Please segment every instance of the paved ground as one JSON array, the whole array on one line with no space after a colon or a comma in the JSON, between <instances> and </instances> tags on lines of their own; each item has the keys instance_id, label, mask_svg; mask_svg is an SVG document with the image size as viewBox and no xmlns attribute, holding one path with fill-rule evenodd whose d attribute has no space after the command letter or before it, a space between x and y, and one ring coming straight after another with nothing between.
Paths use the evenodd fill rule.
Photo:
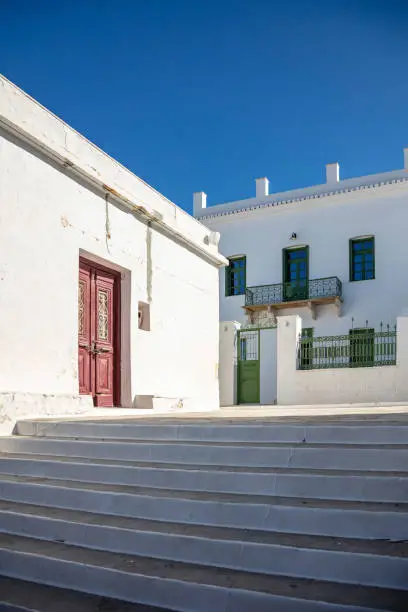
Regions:
<instances>
[{"instance_id":1,"label":"paved ground","mask_svg":"<svg viewBox=\"0 0 408 612\"><path fill-rule=\"evenodd\" d=\"M262 422L311 423L322 424L349 421L370 421L371 424L377 422L383 425L387 423L408 423L408 405L398 405L390 404L381 406L357 405L305 406L251 406L247 405L222 408L214 411L197 412L165 412L128 410L118 409L106 409L106 414L99 411L96 415L61 417L51 417L47 419L34 419L44 421L68 421L95 422L100 421L116 423L134 422L141 419L145 422L153 421L153 423L170 421L204 423L219 420L226 422L250 422L262 420Z\"/></svg>"}]
</instances>

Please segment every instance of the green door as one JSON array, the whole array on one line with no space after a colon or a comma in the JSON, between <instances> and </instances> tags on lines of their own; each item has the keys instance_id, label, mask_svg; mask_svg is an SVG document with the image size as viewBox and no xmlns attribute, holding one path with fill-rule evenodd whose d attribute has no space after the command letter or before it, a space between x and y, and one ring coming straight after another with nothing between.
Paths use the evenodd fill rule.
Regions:
<instances>
[{"instance_id":1,"label":"green door","mask_svg":"<svg viewBox=\"0 0 408 612\"><path fill-rule=\"evenodd\" d=\"M247 331L239 332L238 337L238 403L242 404L246 403L251 404L260 402L260 373L259 350L259 330L254 331Z\"/></svg>"},{"instance_id":2,"label":"green door","mask_svg":"<svg viewBox=\"0 0 408 612\"><path fill-rule=\"evenodd\" d=\"M285 301L289 301L304 300L308 298L308 246L295 249L285 249L283 252L283 275L284 289L283 293Z\"/></svg>"},{"instance_id":3,"label":"green door","mask_svg":"<svg viewBox=\"0 0 408 612\"><path fill-rule=\"evenodd\" d=\"M374 346L375 330L371 328L357 328L349 331L350 341L350 367L369 367L374 365Z\"/></svg>"},{"instance_id":4,"label":"green door","mask_svg":"<svg viewBox=\"0 0 408 612\"><path fill-rule=\"evenodd\" d=\"M307 369L312 369L313 363L313 344L314 328L302 328L302 335L300 345L300 352L299 357L300 365L300 369L304 370Z\"/></svg>"}]
</instances>

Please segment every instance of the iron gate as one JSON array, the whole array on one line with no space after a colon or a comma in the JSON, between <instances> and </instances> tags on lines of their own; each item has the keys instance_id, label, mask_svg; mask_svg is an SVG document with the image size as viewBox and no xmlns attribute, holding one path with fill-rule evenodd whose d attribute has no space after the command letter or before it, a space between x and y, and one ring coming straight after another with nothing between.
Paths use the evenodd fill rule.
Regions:
<instances>
[{"instance_id":1,"label":"iron gate","mask_svg":"<svg viewBox=\"0 0 408 612\"><path fill-rule=\"evenodd\" d=\"M253 404L260 402L260 329L243 331L238 331L238 404L246 403Z\"/></svg>"}]
</instances>

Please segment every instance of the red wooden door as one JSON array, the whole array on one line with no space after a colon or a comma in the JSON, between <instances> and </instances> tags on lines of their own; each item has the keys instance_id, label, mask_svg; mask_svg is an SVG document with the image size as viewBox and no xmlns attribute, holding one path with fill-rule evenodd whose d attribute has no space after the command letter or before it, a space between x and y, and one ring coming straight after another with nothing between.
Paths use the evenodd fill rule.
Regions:
<instances>
[{"instance_id":1,"label":"red wooden door","mask_svg":"<svg viewBox=\"0 0 408 612\"><path fill-rule=\"evenodd\" d=\"M118 363L118 324L118 278L115 274L94 266L81 260L79 274L78 315L79 393L93 395L94 406L111 406L118 405L118 376L119 372Z\"/></svg>"}]
</instances>

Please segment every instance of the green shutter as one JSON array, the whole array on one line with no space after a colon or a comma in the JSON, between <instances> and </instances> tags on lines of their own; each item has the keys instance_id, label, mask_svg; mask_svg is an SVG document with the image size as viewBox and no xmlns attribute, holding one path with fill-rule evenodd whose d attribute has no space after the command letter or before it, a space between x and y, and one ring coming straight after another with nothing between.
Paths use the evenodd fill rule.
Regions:
<instances>
[{"instance_id":1,"label":"green shutter","mask_svg":"<svg viewBox=\"0 0 408 612\"><path fill-rule=\"evenodd\" d=\"M307 247L304 247L306 252L306 271L307 281L309 281L309 246L305 246Z\"/></svg>"},{"instance_id":2,"label":"green shutter","mask_svg":"<svg viewBox=\"0 0 408 612\"><path fill-rule=\"evenodd\" d=\"M226 296L230 296L231 294L231 268L229 264L225 269L225 294Z\"/></svg>"},{"instance_id":3,"label":"green shutter","mask_svg":"<svg viewBox=\"0 0 408 612\"><path fill-rule=\"evenodd\" d=\"M287 282L287 255L286 257L287 250L285 247L282 251L282 282L285 283Z\"/></svg>"},{"instance_id":4,"label":"green shutter","mask_svg":"<svg viewBox=\"0 0 408 612\"><path fill-rule=\"evenodd\" d=\"M353 278L353 241L351 238L349 241L349 280L351 281L355 280Z\"/></svg>"},{"instance_id":5,"label":"green shutter","mask_svg":"<svg viewBox=\"0 0 408 612\"><path fill-rule=\"evenodd\" d=\"M376 237L372 236L372 240L373 254L373 278L374 280L376 275L375 272L375 238Z\"/></svg>"},{"instance_id":6,"label":"green shutter","mask_svg":"<svg viewBox=\"0 0 408 612\"><path fill-rule=\"evenodd\" d=\"M228 296L235 295L233 292L233 275L235 274L238 279L240 279L240 268L233 268L231 265L231 261L238 262L243 262L242 271L242 283L240 283L242 290L240 293L236 293L236 295L243 294L245 294L246 286L246 256L238 257L232 257L232 256L228 258L230 264L229 266L225 268L225 295Z\"/></svg>"}]
</instances>

